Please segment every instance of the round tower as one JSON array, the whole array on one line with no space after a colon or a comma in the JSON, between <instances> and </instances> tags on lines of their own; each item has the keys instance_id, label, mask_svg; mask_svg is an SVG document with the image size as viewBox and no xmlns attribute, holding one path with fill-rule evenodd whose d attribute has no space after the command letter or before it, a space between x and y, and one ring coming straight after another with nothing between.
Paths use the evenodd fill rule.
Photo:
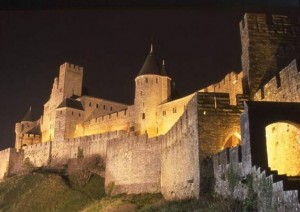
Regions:
<instances>
[{"instance_id":1,"label":"round tower","mask_svg":"<svg viewBox=\"0 0 300 212\"><path fill-rule=\"evenodd\" d=\"M171 93L171 78L167 76L164 60L161 68L160 68L155 57L152 43L150 51L138 75L135 79L135 98L134 102L135 108L135 129L138 133L143 134L147 133L149 137L157 136L158 128L157 118L158 112L158 105L159 105L168 101L170 97Z\"/></svg>"}]
</instances>

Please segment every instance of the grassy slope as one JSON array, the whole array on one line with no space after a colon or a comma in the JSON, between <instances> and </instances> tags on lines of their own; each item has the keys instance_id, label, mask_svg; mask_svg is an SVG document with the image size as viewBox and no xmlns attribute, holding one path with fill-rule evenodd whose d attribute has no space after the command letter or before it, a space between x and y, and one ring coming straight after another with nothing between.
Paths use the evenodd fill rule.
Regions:
<instances>
[{"instance_id":1,"label":"grassy slope","mask_svg":"<svg viewBox=\"0 0 300 212\"><path fill-rule=\"evenodd\" d=\"M34 173L21 176L16 176L6 179L6 181L0 184L0 211L65 211L83 211L87 212L100 211L121 212L132 211L219 211L241 211L240 204L231 200L225 200L221 198L217 198L207 197L196 200L177 202L167 202L163 199L161 194L122 195L111 197L104 195L104 179L98 176L94 175L90 178L89 182L83 187L71 185L59 175L51 174L46 174Z\"/></svg>"},{"instance_id":2,"label":"grassy slope","mask_svg":"<svg viewBox=\"0 0 300 212\"><path fill-rule=\"evenodd\" d=\"M16 176L6 179L6 181L0 184L0 211L79 211L96 200L101 198L104 194L103 187L104 179L97 176L92 176L88 184L82 188L71 187L61 176L53 174L41 174L35 173L22 176Z\"/></svg>"}]
</instances>

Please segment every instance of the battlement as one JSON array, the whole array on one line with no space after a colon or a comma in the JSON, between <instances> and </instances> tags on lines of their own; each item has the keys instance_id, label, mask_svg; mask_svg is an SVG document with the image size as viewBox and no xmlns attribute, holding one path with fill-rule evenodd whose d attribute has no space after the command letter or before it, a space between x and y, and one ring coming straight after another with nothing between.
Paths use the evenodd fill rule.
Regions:
<instances>
[{"instance_id":1,"label":"battlement","mask_svg":"<svg viewBox=\"0 0 300 212\"><path fill-rule=\"evenodd\" d=\"M126 110L122 110L117 112L112 113L102 116L95 118L92 119L85 122L84 124L87 125L97 123L104 121L104 122L109 120L114 119L125 117L128 117L129 116L128 109L124 109Z\"/></svg>"},{"instance_id":2,"label":"battlement","mask_svg":"<svg viewBox=\"0 0 300 212\"><path fill-rule=\"evenodd\" d=\"M200 90L199 92L208 93L208 92L213 93L228 93L229 95L229 104L231 105L235 105L237 104L236 95L241 94L243 94L243 88L242 84L243 72L238 73L234 72L231 72L224 77L224 79L217 83L211 85L207 87Z\"/></svg>"},{"instance_id":3,"label":"battlement","mask_svg":"<svg viewBox=\"0 0 300 212\"><path fill-rule=\"evenodd\" d=\"M227 111L229 110L234 111L243 110L243 102L248 99L247 95L239 94L236 95L236 105L231 105L230 102L230 94L228 93L205 92L199 92L197 93L198 99L198 108L201 110L210 110L223 111Z\"/></svg>"},{"instance_id":4,"label":"battlement","mask_svg":"<svg viewBox=\"0 0 300 212\"><path fill-rule=\"evenodd\" d=\"M246 30L261 32L266 33L264 32L281 34L292 33L292 34L297 32L291 30L290 32L289 28L300 24L300 19L296 17L291 17L283 15L273 15L254 13L246 13L241 21L240 20L239 26L241 31Z\"/></svg>"},{"instance_id":5,"label":"battlement","mask_svg":"<svg viewBox=\"0 0 300 212\"><path fill-rule=\"evenodd\" d=\"M81 72L79 73L83 72L83 67L73 64L66 62L64 64L60 65L60 69L65 69L74 71Z\"/></svg>"},{"instance_id":6,"label":"battlement","mask_svg":"<svg viewBox=\"0 0 300 212\"><path fill-rule=\"evenodd\" d=\"M13 148L8 148L0 151L0 155L3 155L9 153L14 150L16 149Z\"/></svg>"},{"instance_id":7,"label":"battlement","mask_svg":"<svg viewBox=\"0 0 300 212\"><path fill-rule=\"evenodd\" d=\"M253 97L254 95L261 86L269 81L273 77L278 75L278 72L290 63L295 58L299 57L300 43L300 21L298 17L291 17L279 15L251 14L248 12L240 23L240 29L242 48L242 68L244 72L245 79L244 80L248 85L250 96Z\"/></svg>"},{"instance_id":8,"label":"battlement","mask_svg":"<svg viewBox=\"0 0 300 212\"><path fill-rule=\"evenodd\" d=\"M272 79L262 86L262 88L257 91L254 96L254 99L258 101L262 100L265 101L272 101L295 102L299 102L300 100L299 92L300 86L300 73L299 59L295 59L285 67L281 70L277 76L272 78Z\"/></svg>"},{"instance_id":9,"label":"battlement","mask_svg":"<svg viewBox=\"0 0 300 212\"><path fill-rule=\"evenodd\" d=\"M40 135L32 134L25 133L24 136L26 138L41 138L41 136Z\"/></svg>"}]
</instances>

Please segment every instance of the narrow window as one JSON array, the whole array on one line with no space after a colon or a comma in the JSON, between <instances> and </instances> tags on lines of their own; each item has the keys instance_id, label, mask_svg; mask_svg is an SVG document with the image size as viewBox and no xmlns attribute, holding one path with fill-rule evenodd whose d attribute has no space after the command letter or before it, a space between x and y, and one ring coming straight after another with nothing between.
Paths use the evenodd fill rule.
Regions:
<instances>
[{"instance_id":1,"label":"narrow window","mask_svg":"<svg viewBox=\"0 0 300 212\"><path fill-rule=\"evenodd\" d=\"M79 117L81 117L81 114L79 112Z\"/></svg>"},{"instance_id":2,"label":"narrow window","mask_svg":"<svg viewBox=\"0 0 300 212\"><path fill-rule=\"evenodd\" d=\"M163 111L163 116L167 115L166 114L166 111Z\"/></svg>"},{"instance_id":3,"label":"narrow window","mask_svg":"<svg viewBox=\"0 0 300 212\"><path fill-rule=\"evenodd\" d=\"M142 113L142 119L145 119L145 113Z\"/></svg>"},{"instance_id":4,"label":"narrow window","mask_svg":"<svg viewBox=\"0 0 300 212\"><path fill-rule=\"evenodd\" d=\"M156 83L158 83L158 78L156 78Z\"/></svg>"},{"instance_id":5,"label":"narrow window","mask_svg":"<svg viewBox=\"0 0 300 212\"><path fill-rule=\"evenodd\" d=\"M106 108L106 106L104 104L103 107L104 111Z\"/></svg>"},{"instance_id":6,"label":"narrow window","mask_svg":"<svg viewBox=\"0 0 300 212\"><path fill-rule=\"evenodd\" d=\"M60 111L60 114L62 114L62 111Z\"/></svg>"},{"instance_id":7,"label":"narrow window","mask_svg":"<svg viewBox=\"0 0 300 212\"><path fill-rule=\"evenodd\" d=\"M112 105L110 108L110 111L112 111Z\"/></svg>"},{"instance_id":8,"label":"narrow window","mask_svg":"<svg viewBox=\"0 0 300 212\"><path fill-rule=\"evenodd\" d=\"M92 105L91 101L89 104L90 108Z\"/></svg>"},{"instance_id":9,"label":"narrow window","mask_svg":"<svg viewBox=\"0 0 300 212\"><path fill-rule=\"evenodd\" d=\"M143 91L140 91L140 95L143 95Z\"/></svg>"},{"instance_id":10,"label":"narrow window","mask_svg":"<svg viewBox=\"0 0 300 212\"><path fill-rule=\"evenodd\" d=\"M238 162L242 162L242 151L241 146L238 146Z\"/></svg>"},{"instance_id":11,"label":"narrow window","mask_svg":"<svg viewBox=\"0 0 300 212\"><path fill-rule=\"evenodd\" d=\"M176 108L173 108L173 113L176 113L177 112Z\"/></svg>"},{"instance_id":12,"label":"narrow window","mask_svg":"<svg viewBox=\"0 0 300 212\"><path fill-rule=\"evenodd\" d=\"M100 105L96 104L96 108L98 108L98 106Z\"/></svg>"},{"instance_id":13,"label":"narrow window","mask_svg":"<svg viewBox=\"0 0 300 212\"><path fill-rule=\"evenodd\" d=\"M145 82L148 83L148 78L145 78Z\"/></svg>"},{"instance_id":14,"label":"narrow window","mask_svg":"<svg viewBox=\"0 0 300 212\"><path fill-rule=\"evenodd\" d=\"M73 111L72 110L72 115L74 115Z\"/></svg>"}]
</instances>

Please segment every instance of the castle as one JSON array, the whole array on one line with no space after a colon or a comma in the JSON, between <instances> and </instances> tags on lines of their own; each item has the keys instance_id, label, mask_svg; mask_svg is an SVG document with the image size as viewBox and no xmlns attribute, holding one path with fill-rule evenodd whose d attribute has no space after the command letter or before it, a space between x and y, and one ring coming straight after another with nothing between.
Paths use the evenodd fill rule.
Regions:
<instances>
[{"instance_id":1,"label":"castle","mask_svg":"<svg viewBox=\"0 0 300 212\"><path fill-rule=\"evenodd\" d=\"M15 128L16 136L15 147L0 151L0 178L20 172L23 161L27 158L35 167L57 166L67 164L69 159L78 157L80 151L85 158L97 154L105 159L105 187L113 187L113 193L162 193L165 199L174 200L198 198L202 192L206 192L210 179L214 179L214 191L221 195L244 199L250 195L249 189L243 185L243 180L250 176L254 178L253 187L258 196L258 208L262 210L272 207L282 211L300 209L298 197L300 166L299 154L300 150L299 130L300 118L300 77L299 73L300 31L300 18L276 15L252 14L245 14L240 26L242 49L242 73L230 72L223 80L182 98L174 98L172 80L168 75L165 62L159 65L152 45L148 55L135 80L135 97L133 106L86 95L82 93L83 68L66 62L60 66L59 75L54 81L50 97L44 105L43 115L37 120L32 120L31 108L21 122L17 123ZM261 186L264 182L268 185L270 200ZM234 173L234 183L228 173Z\"/></svg>"}]
</instances>

